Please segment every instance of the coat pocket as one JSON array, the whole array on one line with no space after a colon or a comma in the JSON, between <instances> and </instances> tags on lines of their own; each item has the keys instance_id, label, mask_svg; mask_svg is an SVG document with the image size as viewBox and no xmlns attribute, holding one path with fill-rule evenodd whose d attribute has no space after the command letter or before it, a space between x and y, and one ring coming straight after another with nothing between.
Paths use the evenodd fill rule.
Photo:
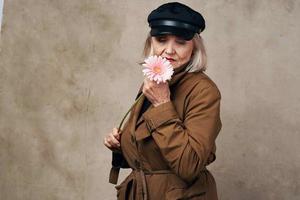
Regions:
<instances>
[{"instance_id":1,"label":"coat pocket","mask_svg":"<svg viewBox=\"0 0 300 200\"><path fill-rule=\"evenodd\" d=\"M178 200L182 198L183 198L184 194L185 191L187 186L185 182L180 179L179 177L174 174L170 174L168 178L168 191L167 189L165 199L168 200Z\"/></svg>"},{"instance_id":2,"label":"coat pocket","mask_svg":"<svg viewBox=\"0 0 300 200\"><path fill-rule=\"evenodd\" d=\"M203 171L199 176L197 180L192 185L188 187L184 193L184 195L182 199L189 199L198 200L203 199L206 194L208 190L207 175L208 171Z\"/></svg>"},{"instance_id":3,"label":"coat pocket","mask_svg":"<svg viewBox=\"0 0 300 200\"><path fill-rule=\"evenodd\" d=\"M174 188L166 192L166 198L164 199L169 200L178 200L183 198L184 190L183 188Z\"/></svg>"},{"instance_id":4,"label":"coat pocket","mask_svg":"<svg viewBox=\"0 0 300 200\"><path fill-rule=\"evenodd\" d=\"M186 183L177 176L175 175L170 175L170 177L168 183L168 189L166 193L166 200L184 200L197 199L201 199L206 193L206 188L202 181L199 180L197 181L192 185L188 187Z\"/></svg>"}]
</instances>

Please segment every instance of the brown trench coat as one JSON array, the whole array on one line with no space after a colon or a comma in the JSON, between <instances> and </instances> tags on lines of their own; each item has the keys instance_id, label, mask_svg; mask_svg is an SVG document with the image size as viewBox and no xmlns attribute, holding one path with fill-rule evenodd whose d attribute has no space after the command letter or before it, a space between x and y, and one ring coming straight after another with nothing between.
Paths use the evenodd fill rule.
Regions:
<instances>
[{"instance_id":1,"label":"brown trench coat","mask_svg":"<svg viewBox=\"0 0 300 200\"><path fill-rule=\"evenodd\" d=\"M181 199L204 200L218 200L216 186L213 176L205 167L215 160L215 150L216 152L215 140L221 128L220 111L220 102L221 96L217 87L214 83L207 75L202 72L198 72L186 73L183 66L175 70L175 74L169 84L171 93L171 101L155 107L151 105L138 120L144 97L139 102L133 109L129 118L123 129L121 137L121 145L122 153L128 164L133 170L125 180L120 184L116 186L117 192L118 200L177 200Z\"/></svg>"}]
</instances>

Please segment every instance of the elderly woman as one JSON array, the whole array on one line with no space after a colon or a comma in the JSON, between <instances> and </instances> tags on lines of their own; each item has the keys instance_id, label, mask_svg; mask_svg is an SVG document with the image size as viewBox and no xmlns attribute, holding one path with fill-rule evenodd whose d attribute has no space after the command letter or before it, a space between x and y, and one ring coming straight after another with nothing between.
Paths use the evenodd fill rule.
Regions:
<instances>
[{"instance_id":1,"label":"elderly woman","mask_svg":"<svg viewBox=\"0 0 300 200\"><path fill-rule=\"evenodd\" d=\"M217 200L216 184L213 177L206 167L215 160L216 145L215 140L221 128L220 113L220 93L216 85L204 72L206 64L206 55L200 34L205 29L205 21L201 14L180 3L167 3L152 11L148 17L148 21L151 28L150 34L145 43L144 53L146 57L150 55L156 55L168 59L174 68L174 73L170 82L158 84L145 78L138 95L144 94L139 103L135 105L127 122L122 131L115 128L104 139L104 144L113 151L113 165L110 175L110 182L116 184L120 168L130 167L132 171L124 181L116 187L118 200L157 200L196 199Z\"/></svg>"}]
</instances>

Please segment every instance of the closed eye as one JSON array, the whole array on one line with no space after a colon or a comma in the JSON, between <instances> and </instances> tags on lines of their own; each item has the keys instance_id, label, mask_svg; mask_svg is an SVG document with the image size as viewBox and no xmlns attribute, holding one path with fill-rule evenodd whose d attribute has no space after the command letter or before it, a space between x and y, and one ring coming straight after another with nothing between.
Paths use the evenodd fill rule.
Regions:
<instances>
[{"instance_id":1,"label":"closed eye","mask_svg":"<svg viewBox=\"0 0 300 200\"><path fill-rule=\"evenodd\" d=\"M181 45L182 45L186 44L186 40L182 39L177 39L176 42Z\"/></svg>"},{"instance_id":2,"label":"closed eye","mask_svg":"<svg viewBox=\"0 0 300 200\"><path fill-rule=\"evenodd\" d=\"M157 42L162 43L166 42L167 40L168 39L164 36L156 36L155 39Z\"/></svg>"}]
</instances>

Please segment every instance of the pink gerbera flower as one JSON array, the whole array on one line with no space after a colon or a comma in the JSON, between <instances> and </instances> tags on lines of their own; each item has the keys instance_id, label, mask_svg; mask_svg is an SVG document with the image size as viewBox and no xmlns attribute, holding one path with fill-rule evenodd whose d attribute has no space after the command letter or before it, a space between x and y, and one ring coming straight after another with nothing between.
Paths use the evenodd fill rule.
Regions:
<instances>
[{"instance_id":1,"label":"pink gerbera flower","mask_svg":"<svg viewBox=\"0 0 300 200\"><path fill-rule=\"evenodd\" d=\"M149 57L144 61L145 63L143 64L144 68L142 71L143 71L144 75L152 81L156 81L158 85L161 82L165 82L168 80L170 80L172 75L174 71L172 66L170 62L166 59L159 56L154 55Z\"/></svg>"}]
</instances>

